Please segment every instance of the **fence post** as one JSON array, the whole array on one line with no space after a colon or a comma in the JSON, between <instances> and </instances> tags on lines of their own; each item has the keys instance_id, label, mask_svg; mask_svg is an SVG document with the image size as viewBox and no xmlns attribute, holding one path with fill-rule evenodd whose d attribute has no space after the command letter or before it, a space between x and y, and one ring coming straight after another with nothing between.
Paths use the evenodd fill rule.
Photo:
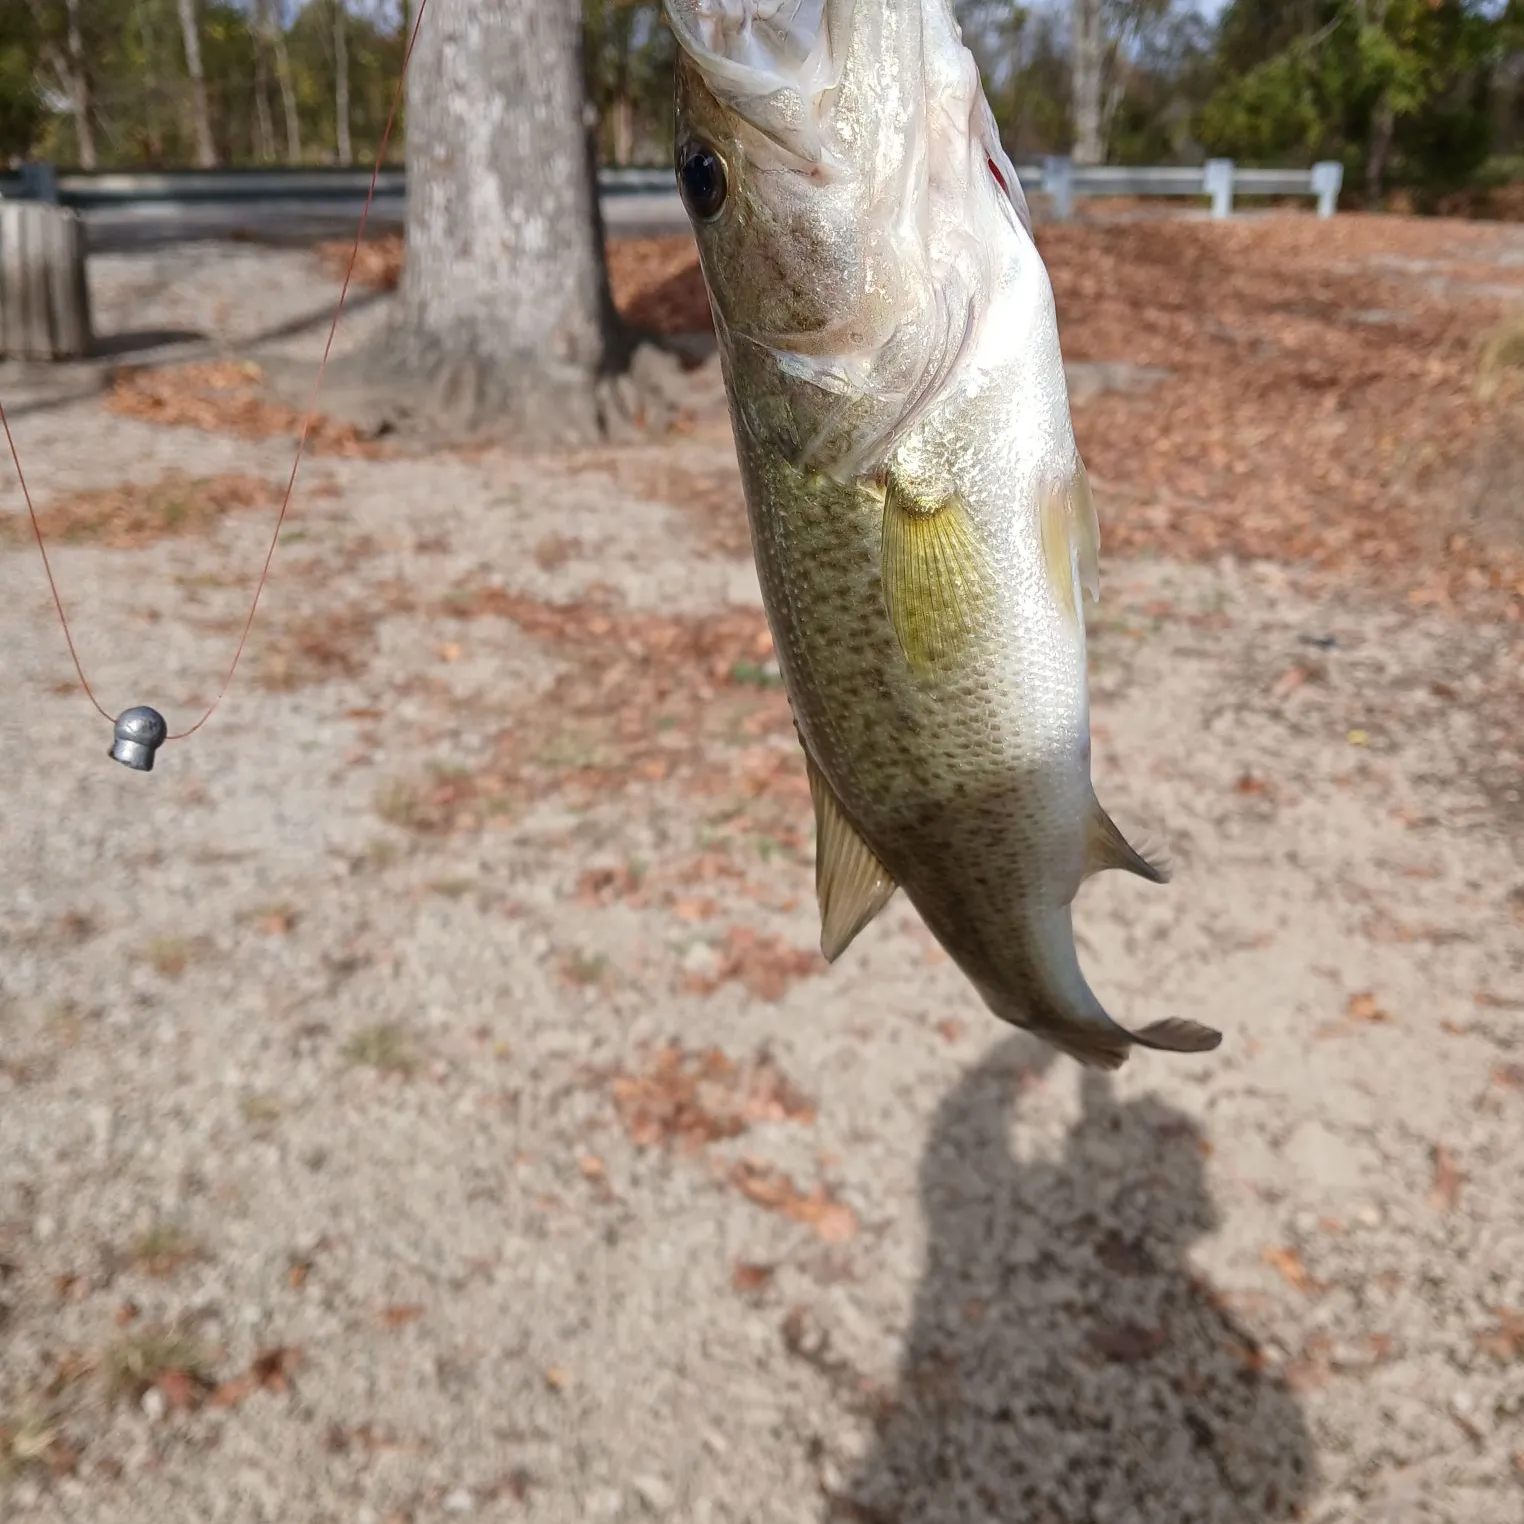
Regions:
<instances>
[{"instance_id":1,"label":"fence post","mask_svg":"<svg viewBox=\"0 0 1524 1524\"><path fill-rule=\"evenodd\" d=\"M1318 198L1317 215L1321 218L1330 218L1335 214L1343 177L1343 164L1338 161L1320 161L1311 167L1311 188Z\"/></svg>"},{"instance_id":2,"label":"fence post","mask_svg":"<svg viewBox=\"0 0 1524 1524\"><path fill-rule=\"evenodd\" d=\"M0 358L59 360L83 357L91 350L92 340L83 228L75 211L33 200L8 199L0 202Z\"/></svg>"},{"instance_id":3,"label":"fence post","mask_svg":"<svg viewBox=\"0 0 1524 1524\"><path fill-rule=\"evenodd\" d=\"M1203 189L1211 196L1212 204L1211 215L1213 219L1224 219L1232 216L1234 165L1233 159L1219 158L1206 160L1203 171Z\"/></svg>"},{"instance_id":4,"label":"fence post","mask_svg":"<svg viewBox=\"0 0 1524 1524\"><path fill-rule=\"evenodd\" d=\"M1058 220L1063 221L1070 219L1073 210L1074 192L1072 161L1068 156L1048 156L1043 159L1043 188L1052 200L1054 217Z\"/></svg>"},{"instance_id":5,"label":"fence post","mask_svg":"<svg viewBox=\"0 0 1524 1524\"><path fill-rule=\"evenodd\" d=\"M56 168L49 162L27 160L21 163L18 169L21 199L56 205L59 201Z\"/></svg>"}]
</instances>

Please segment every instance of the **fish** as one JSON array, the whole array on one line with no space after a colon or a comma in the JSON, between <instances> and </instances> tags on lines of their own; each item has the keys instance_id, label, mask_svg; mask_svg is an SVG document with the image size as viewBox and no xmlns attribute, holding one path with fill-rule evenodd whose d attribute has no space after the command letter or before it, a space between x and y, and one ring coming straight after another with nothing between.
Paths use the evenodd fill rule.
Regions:
<instances>
[{"instance_id":1,"label":"fish","mask_svg":"<svg viewBox=\"0 0 1524 1524\"><path fill-rule=\"evenodd\" d=\"M991 1012L1090 1067L1117 1068L1135 1047L1195 1054L1218 1047L1222 1033L1180 1017L1128 1030L1106 1013L1078 965L1071 904L1085 879L1110 868L1165 883L1167 864L1131 846L1097 800L1091 781L1085 606L1099 599L1099 530L1095 504L1074 435L1051 282L1034 240L1031 212L948 0L663 0L676 41L675 168L709 296L762 597L813 796L822 954L833 964L900 889Z\"/></svg>"}]
</instances>

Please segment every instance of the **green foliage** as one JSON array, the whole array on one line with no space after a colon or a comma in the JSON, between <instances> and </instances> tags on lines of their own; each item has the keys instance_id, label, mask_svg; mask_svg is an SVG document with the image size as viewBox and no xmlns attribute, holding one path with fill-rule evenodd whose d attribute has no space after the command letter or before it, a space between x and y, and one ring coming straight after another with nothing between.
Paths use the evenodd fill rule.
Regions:
<instances>
[{"instance_id":1,"label":"green foliage","mask_svg":"<svg viewBox=\"0 0 1524 1524\"><path fill-rule=\"evenodd\" d=\"M1112 162L1192 162L1219 153L1249 164L1296 163L1333 156L1346 164L1348 185L1401 184L1426 197L1460 184L1524 144L1524 0L1231 0L1212 23L1195 0L1101 0L1104 35L1103 136ZM392 99L405 43L403 0L197 0L212 136L220 163L239 164L288 158L287 84L303 162L332 161L339 141L335 6L344 6L350 133L356 163L373 157ZM92 133L100 164L186 165L195 159L194 109L176 0L78 0ZM979 60L1003 139L1018 161L1068 150L1072 137L1069 0L956 0L966 38ZM675 45L658 0L584 0L586 82L604 163L666 164L672 147L671 78ZM68 0L0 0L0 162L30 151L68 165L81 155L70 80ZM259 14L268 14L275 35L257 36ZM400 127L390 157L402 154Z\"/></svg>"},{"instance_id":2,"label":"green foliage","mask_svg":"<svg viewBox=\"0 0 1524 1524\"><path fill-rule=\"evenodd\" d=\"M1304 162L1313 157L1338 157L1376 183L1386 179L1422 188L1461 183L1487 159L1495 128L1494 70L1503 48L1503 26L1491 9L1471 0L1324 0L1287 7L1260 0L1233 0L1221 20L1216 60L1218 83L1197 117L1197 132L1208 150L1248 162Z\"/></svg>"},{"instance_id":3,"label":"green foliage","mask_svg":"<svg viewBox=\"0 0 1524 1524\"><path fill-rule=\"evenodd\" d=\"M0 164L13 156L20 157L36 139L42 126L45 110L37 84L34 64L37 48L36 29L30 14L17 5L0 5Z\"/></svg>"}]
</instances>

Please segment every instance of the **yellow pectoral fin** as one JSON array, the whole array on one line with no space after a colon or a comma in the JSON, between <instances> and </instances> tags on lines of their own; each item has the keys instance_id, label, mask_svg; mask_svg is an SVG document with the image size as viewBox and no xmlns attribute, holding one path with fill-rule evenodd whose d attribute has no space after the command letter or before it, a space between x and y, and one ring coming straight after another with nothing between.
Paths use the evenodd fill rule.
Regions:
<instances>
[{"instance_id":1,"label":"yellow pectoral fin","mask_svg":"<svg viewBox=\"0 0 1524 1524\"><path fill-rule=\"evenodd\" d=\"M1084 465L1077 462L1075 473L1066 487L1044 488L1038 505L1041 535L1047 576L1057 604L1071 623L1080 620L1079 597L1081 590L1093 604L1099 599L1099 525Z\"/></svg>"},{"instance_id":2,"label":"yellow pectoral fin","mask_svg":"<svg viewBox=\"0 0 1524 1524\"><path fill-rule=\"evenodd\" d=\"M817 837L816 885L822 923L821 950L828 961L834 962L857 935L874 918L894 894L897 884L845 817L829 784L806 752L807 768L816 817Z\"/></svg>"},{"instance_id":3,"label":"yellow pectoral fin","mask_svg":"<svg viewBox=\"0 0 1524 1524\"><path fill-rule=\"evenodd\" d=\"M1085 466L1077 460L1075 474L1069 491L1074 530L1077 563L1081 585L1092 604L1098 603L1100 590L1099 562L1100 538L1098 518Z\"/></svg>"},{"instance_id":4,"label":"yellow pectoral fin","mask_svg":"<svg viewBox=\"0 0 1524 1524\"><path fill-rule=\"evenodd\" d=\"M966 505L954 495L931 500L916 496L891 479L885 494L881 570L886 607L903 652L912 667L924 669L959 656L967 649L995 592L995 581L990 559Z\"/></svg>"}]
</instances>

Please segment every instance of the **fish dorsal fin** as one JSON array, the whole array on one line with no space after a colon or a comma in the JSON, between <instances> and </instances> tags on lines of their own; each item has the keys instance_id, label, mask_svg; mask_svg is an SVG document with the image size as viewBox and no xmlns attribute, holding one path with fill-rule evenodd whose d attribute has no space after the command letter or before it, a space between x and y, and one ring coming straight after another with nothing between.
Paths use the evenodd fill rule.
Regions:
<instances>
[{"instance_id":1,"label":"fish dorsal fin","mask_svg":"<svg viewBox=\"0 0 1524 1524\"><path fill-rule=\"evenodd\" d=\"M925 669L961 655L966 650L995 594L995 577L987 551L966 505L955 495L928 497L911 491L891 475L885 496L881 560L881 572L886 608L903 651L912 668Z\"/></svg>"},{"instance_id":2,"label":"fish dorsal fin","mask_svg":"<svg viewBox=\"0 0 1524 1524\"><path fill-rule=\"evenodd\" d=\"M822 922L821 948L826 960L834 962L864 927L883 909L898 887L885 868L844 815L835 794L807 751L806 761L817 826L816 887Z\"/></svg>"},{"instance_id":3,"label":"fish dorsal fin","mask_svg":"<svg viewBox=\"0 0 1524 1524\"><path fill-rule=\"evenodd\" d=\"M1085 861L1084 870L1086 877L1108 869L1122 869L1159 884L1168 882L1171 870L1161 854L1155 854L1152 859L1136 850L1127 840L1094 796L1086 823Z\"/></svg>"},{"instance_id":4,"label":"fish dorsal fin","mask_svg":"<svg viewBox=\"0 0 1524 1524\"><path fill-rule=\"evenodd\" d=\"M1072 621L1079 621L1079 592L1083 592L1093 604L1099 601L1099 524L1084 464L1076 461L1075 472L1065 487L1049 487L1043 491L1039 501L1040 528L1049 583L1061 610Z\"/></svg>"}]
</instances>

